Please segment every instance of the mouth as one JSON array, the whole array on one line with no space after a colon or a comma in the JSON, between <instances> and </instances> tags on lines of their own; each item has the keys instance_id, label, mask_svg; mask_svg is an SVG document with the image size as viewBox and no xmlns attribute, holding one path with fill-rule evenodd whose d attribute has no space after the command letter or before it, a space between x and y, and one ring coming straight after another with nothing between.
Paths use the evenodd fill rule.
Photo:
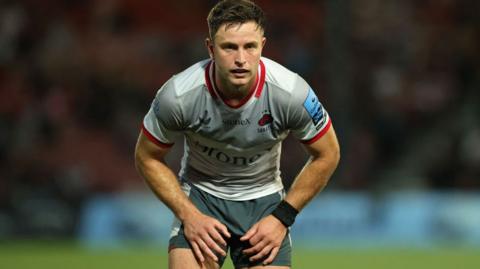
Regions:
<instances>
[{"instance_id":1,"label":"mouth","mask_svg":"<svg viewBox=\"0 0 480 269\"><path fill-rule=\"evenodd\" d=\"M237 69L232 69L230 72L236 77L244 77L250 72L246 69L242 69L241 68Z\"/></svg>"}]
</instances>

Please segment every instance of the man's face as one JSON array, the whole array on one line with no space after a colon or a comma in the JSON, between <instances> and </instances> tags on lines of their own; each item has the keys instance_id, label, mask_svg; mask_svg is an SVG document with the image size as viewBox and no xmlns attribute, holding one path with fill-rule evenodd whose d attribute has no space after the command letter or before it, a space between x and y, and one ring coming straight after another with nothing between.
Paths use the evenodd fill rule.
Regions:
<instances>
[{"instance_id":1,"label":"man's face","mask_svg":"<svg viewBox=\"0 0 480 269\"><path fill-rule=\"evenodd\" d=\"M225 24L221 26L213 38L214 40L207 39L207 46L211 57L215 60L216 66L216 74L224 87L235 87L250 86L256 76L263 47L265 43L265 38L263 35L263 30L254 22L247 22L243 24L235 24L228 27Z\"/></svg>"}]
</instances>

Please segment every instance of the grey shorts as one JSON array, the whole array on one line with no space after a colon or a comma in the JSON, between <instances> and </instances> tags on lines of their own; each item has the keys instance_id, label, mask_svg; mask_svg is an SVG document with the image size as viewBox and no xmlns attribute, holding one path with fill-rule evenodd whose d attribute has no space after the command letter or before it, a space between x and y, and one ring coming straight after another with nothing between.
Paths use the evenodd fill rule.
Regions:
<instances>
[{"instance_id":1,"label":"grey shorts","mask_svg":"<svg viewBox=\"0 0 480 269\"><path fill-rule=\"evenodd\" d=\"M211 195L190 184L187 193L190 199L202 213L215 218L226 225L231 235L231 238L225 238L227 243L231 258L235 268L248 267L261 265L263 260L252 262L249 261L249 257L242 253L243 250L249 248L251 244L239 240L248 230L254 224L264 217L270 214L283 198L282 192L276 193L252 200L242 201L231 201L222 199ZM192 248L184 236L183 226L179 220L175 218L172 228L172 232L169 244L169 249L178 248ZM278 254L271 265L282 266L291 266L291 238L288 230ZM225 257L218 256L220 266L224 264Z\"/></svg>"}]
</instances>

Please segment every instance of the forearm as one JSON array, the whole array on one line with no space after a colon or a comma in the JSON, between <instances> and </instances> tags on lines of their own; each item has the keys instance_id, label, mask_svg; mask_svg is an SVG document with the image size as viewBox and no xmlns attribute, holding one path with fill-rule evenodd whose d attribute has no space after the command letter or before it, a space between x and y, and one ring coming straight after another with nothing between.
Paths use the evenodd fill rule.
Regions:
<instances>
[{"instance_id":1,"label":"forearm","mask_svg":"<svg viewBox=\"0 0 480 269\"><path fill-rule=\"evenodd\" d=\"M305 206L311 200L326 186L338 163L338 157L333 156L328 158L314 157L308 162L297 176L290 188L285 200L300 212Z\"/></svg>"},{"instance_id":2,"label":"forearm","mask_svg":"<svg viewBox=\"0 0 480 269\"><path fill-rule=\"evenodd\" d=\"M136 164L137 170L157 197L168 207L169 207L178 218L183 221L187 215L199 211L191 202L181 189L176 176L170 168L162 161L155 159L148 159L146 160L140 157L136 157Z\"/></svg>"}]
</instances>

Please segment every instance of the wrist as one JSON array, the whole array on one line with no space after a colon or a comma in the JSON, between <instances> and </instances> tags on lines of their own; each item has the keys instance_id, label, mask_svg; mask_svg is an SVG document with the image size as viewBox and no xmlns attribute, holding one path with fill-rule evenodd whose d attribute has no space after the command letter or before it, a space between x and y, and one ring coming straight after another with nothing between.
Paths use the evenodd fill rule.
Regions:
<instances>
[{"instance_id":1,"label":"wrist","mask_svg":"<svg viewBox=\"0 0 480 269\"><path fill-rule=\"evenodd\" d=\"M191 205L185 206L181 211L176 214L178 219L182 222L188 221L193 218L194 219L199 217L202 213L192 204Z\"/></svg>"},{"instance_id":2,"label":"wrist","mask_svg":"<svg viewBox=\"0 0 480 269\"><path fill-rule=\"evenodd\" d=\"M274 210L271 214L280 221L287 228L294 224L295 219L299 212L297 209L296 209L286 201L282 200Z\"/></svg>"}]
</instances>

